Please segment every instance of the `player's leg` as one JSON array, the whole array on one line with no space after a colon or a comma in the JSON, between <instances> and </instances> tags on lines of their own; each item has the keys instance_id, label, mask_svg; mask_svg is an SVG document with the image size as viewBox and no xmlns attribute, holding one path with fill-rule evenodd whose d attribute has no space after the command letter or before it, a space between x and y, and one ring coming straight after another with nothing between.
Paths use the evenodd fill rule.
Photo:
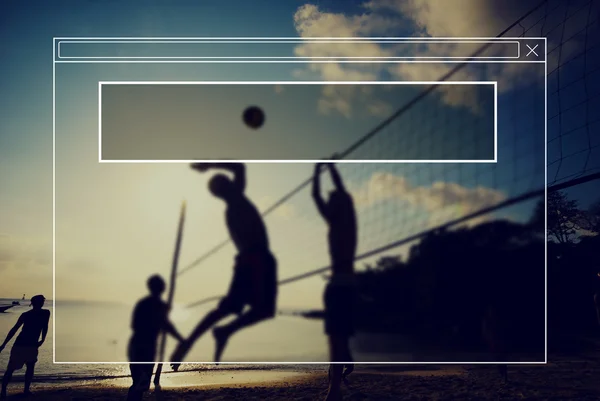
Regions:
<instances>
[{"instance_id":1,"label":"player's leg","mask_svg":"<svg viewBox=\"0 0 600 401\"><path fill-rule=\"evenodd\" d=\"M144 392L144 368L148 364L142 364L138 362L146 362L154 360L153 347L143 343L139 343L131 339L128 346L128 356L130 363L129 367L130 369L132 380L132 384L128 392L127 401L138 401L142 400ZM149 365L153 367L153 364Z\"/></svg>"},{"instance_id":2,"label":"player's leg","mask_svg":"<svg viewBox=\"0 0 600 401\"><path fill-rule=\"evenodd\" d=\"M14 371L20 369L25 365L24 361L25 355L24 355L22 347L17 346L13 346L10 354L8 363L7 368L2 380L2 387L0 393L4 398L6 395L7 387L12 378Z\"/></svg>"},{"instance_id":3,"label":"player's leg","mask_svg":"<svg viewBox=\"0 0 600 401\"><path fill-rule=\"evenodd\" d=\"M132 384L128 391L127 401L140 401L143 397L143 393L144 392L140 391L142 375L141 368L142 365L138 364L129 364L132 380Z\"/></svg>"},{"instance_id":4,"label":"player's leg","mask_svg":"<svg viewBox=\"0 0 600 401\"><path fill-rule=\"evenodd\" d=\"M270 253L266 253L252 265L247 266L247 270L254 273L251 283L252 288L248 288L248 282L237 291L240 295L240 302L250 304L250 310L228 324L220 327L216 327L213 331L213 335L216 341L215 355L214 362L219 362L223 351L230 337L238 331L245 328L271 318L275 316L276 308L277 288L276 261Z\"/></svg>"},{"instance_id":5,"label":"player's leg","mask_svg":"<svg viewBox=\"0 0 600 401\"><path fill-rule=\"evenodd\" d=\"M194 343L210 328L219 321L233 313L228 303L225 299L217 308L208 313L196 327L188 339L179 343L171 357L171 361L175 362L171 364L172 369L176 371L179 369L180 363L176 362L182 362Z\"/></svg>"},{"instance_id":6,"label":"player's leg","mask_svg":"<svg viewBox=\"0 0 600 401\"><path fill-rule=\"evenodd\" d=\"M25 395L30 393L30 389L31 383L33 379L35 368L36 361L33 362L30 362L26 363L26 369L24 381L24 391Z\"/></svg>"},{"instance_id":7,"label":"player's leg","mask_svg":"<svg viewBox=\"0 0 600 401\"><path fill-rule=\"evenodd\" d=\"M334 363L330 365L329 374L329 386L326 401L336 401L342 399L341 392L341 387L344 365L340 363ZM330 336L329 339L330 361L335 362L344 362L344 352L343 339L335 336Z\"/></svg>"},{"instance_id":8,"label":"player's leg","mask_svg":"<svg viewBox=\"0 0 600 401\"><path fill-rule=\"evenodd\" d=\"M258 308L251 308L249 311L241 315L229 324L219 327L213 328L213 333L216 343L215 354L214 358L215 362L219 362L223 351L230 337L238 331L242 329L256 324L264 320L272 318L274 314L273 310Z\"/></svg>"},{"instance_id":9,"label":"player's leg","mask_svg":"<svg viewBox=\"0 0 600 401\"><path fill-rule=\"evenodd\" d=\"M6 371L4 375L3 374L2 385L0 395L3 398L7 397L6 396L7 391L7 387L12 378L15 369L9 362L9 364Z\"/></svg>"},{"instance_id":10,"label":"player's leg","mask_svg":"<svg viewBox=\"0 0 600 401\"><path fill-rule=\"evenodd\" d=\"M186 341L191 345L196 341L209 329L214 325L224 318L230 315L231 311L226 307L220 304L220 306L208 313L203 319L196 327L189 337Z\"/></svg>"},{"instance_id":11,"label":"player's leg","mask_svg":"<svg viewBox=\"0 0 600 401\"><path fill-rule=\"evenodd\" d=\"M140 382L141 390L142 394L150 390L151 383L155 365L153 362L149 364L144 364L140 365L141 375Z\"/></svg>"},{"instance_id":12,"label":"player's leg","mask_svg":"<svg viewBox=\"0 0 600 401\"><path fill-rule=\"evenodd\" d=\"M171 357L171 361L176 362L171 364L172 369L177 371L180 365L178 362L182 361L193 345L202 335L216 323L229 315L242 312L244 305L244 296L243 292L246 279L243 274L243 271L236 262L234 269L234 273L227 296L221 300L217 308L208 313L199 323L188 338L184 341L179 343Z\"/></svg>"},{"instance_id":13,"label":"player's leg","mask_svg":"<svg viewBox=\"0 0 600 401\"><path fill-rule=\"evenodd\" d=\"M347 377L354 371L354 364L347 364L345 365L344 366L344 370L342 376L342 380L346 385L350 385L349 384ZM351 357L350 359L347 360L351 360Z\"/></svg>"},{"instance_id":14,"label":"player's leg","mask_svg":"<svg viewBox=\"0 0 600 401\"><path fill-rule=\"evenodd\" d=\"M349 339L354 333L354 306L355 290L353 286L339 283L339 282L330 282L327 286L324 294L325 316L325 331L329 338L330 361L339 363L332 364L330 368L330 377L328 394L326 400L337 400L341 399L341 383L344 378L344 366L341 362L351 363L352 359L349 343Z\"/></svg>"}]
</instances>

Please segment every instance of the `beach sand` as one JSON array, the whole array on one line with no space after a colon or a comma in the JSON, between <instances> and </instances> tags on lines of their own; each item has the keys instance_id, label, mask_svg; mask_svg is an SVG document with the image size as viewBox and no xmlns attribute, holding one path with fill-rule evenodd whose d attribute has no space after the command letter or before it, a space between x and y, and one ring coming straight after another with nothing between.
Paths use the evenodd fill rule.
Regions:
<instances>
[{"instance_id":1,"label":"beach sand","mask_svg":"<svg viewBox=\"0 0 600 401\"><path fill-rule=\"evenodd\" d=\"M600 400L600 358L596 356L554 356L547 365L527 365L509 366L509 383L504 383L499 376L495 366L486 365L466 366L414 366L408 365L382 369L359 367L350 377L349 385L343 387L345 400ZM151 392L145 396L144 400L262 400L319 400L325 397L327 385L327 376L324 370L312 373L304 373L296 371L240 371L230 372L184 372L164 376L164 389L159 392ZM41 384L34 388L35 396L25 398L17 394L21 391L21 382L13 385L8 399L71 400L125 400L129 380L117 379L88 384L49 388L44 388Z\"/></svg>"}]
</instances>

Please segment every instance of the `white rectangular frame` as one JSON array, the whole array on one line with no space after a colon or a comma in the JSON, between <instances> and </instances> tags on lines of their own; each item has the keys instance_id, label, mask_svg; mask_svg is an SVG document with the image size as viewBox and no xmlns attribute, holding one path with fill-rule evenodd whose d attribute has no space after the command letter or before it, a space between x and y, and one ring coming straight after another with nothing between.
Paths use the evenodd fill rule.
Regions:
<instances>
[{"instance_id":1,"label":"white rectangular frame","mask_svg":"<svg viewBox=\"0 0 600 401\"><path fill-rule=\"evenodd\" d=\"M53 255L52 259L53 275L53 308L56 309L56 163L56 120L55 116L56 108L56 65L63 63L204 63L208 62L225 63L234 63L238 62L251 63L283 63L296 62L292 60L232 60L228 61L200 60L135 60L131 61L117 60L56 60L57 40L104 40L121 39L139 40L216 39L299 39L290 37L274 38L206 38L192 37L188 38L134 37L53 37L53 76L52 80L53 90L53 122L52 126L53 140L53 167L52 171L53 189ZM544 196L545 214L544 223L547 230L547 128L547 103L548 95L547 88L548 68L546 56L548 50L546 37L532 37L527 39L544 41L544 60L414 60L402 60L403 63L544 63ZM545 284L545 315L544 362L507 361L477 362L366 362L359 363L365 365L489 365L494 364L529 365L544 365L548 363L547 310L547 243L545 240ZM55 313L53 313L53 364L64 364L127 365L131 362L56 362L56 324ZM254 365L262 364L267 365L329 365L331 362L220 362L221 364ZM348 63L370 63L374 61L350 60L301 60L297 62L327 63L331 62ZM318 39L335 41L337 39L411 39L409 38L384 38L380 37L364 38L341 38L323 37ZM430 38L434 39L485 39L489 40L492 38ZM210 362L184 362L181 364L214 364ZM400 62L385 60L375 62L394 63ZM169 360L155 363L170 364ZM520 37L505 38L506 39L524 39Z\"/></svg>"},{"instance_id":2,"label":"white rectangular frame","mask_svg":"<svg viewBox=\"0 0 600 401\"><path fill-rule=\"evenodd\" d=\"M256 60L303 62L317 60L326 60L326 62L339 61L366 60L390 60L394 61L403 60L462 60L466 59L473 60L481 59L486 60L518 60L521 56L521 41L510 38L479 39L475 38L373 38L200 38L189 40L173 38L169 39L145 40L104 39L92 40L58 40L57 49L57 58L62 61L75 60L159 60L163 59L178 60L194 60L207 62L225 60L229 62ZM437 44L511 44L516 45L516 55L506 56L386 56L313 56L225 56L221 57L217 56L61 56L62 44L184 44L234 44L247 43L256 44L295 43L299 44L304 43L333 43L337 43L416 44L432 43Z\"/></svg>"},{"instance_id":3,"label":"white rectangular frame","mask_svg":"<svg viewBox=\"0 0 600 401\"><path fill-rule=\"evenodd\" d=\"M266 160L258 159L241 160L224 159L162 160L102 160L102 85L431 85L493 85L494 89L494 152L493 159L455 160L422 159L412 160L399 159L387 160L372 159L364 160L344 159L336 160L337 164L348 163L430 163L497 163L497 138L498 134L497 123L497 114L498 100L497 81L444 81L440 82L430 81L98 81L98 163L129 163L133 164L162 163L180 163L211 162L232 163L236 162L249 163L276 163L280 164L287 163L317 163L323 161L319 159L311 159L293 160L289 159L279 160L270 159Z\"/></svg>"}]
</instances>

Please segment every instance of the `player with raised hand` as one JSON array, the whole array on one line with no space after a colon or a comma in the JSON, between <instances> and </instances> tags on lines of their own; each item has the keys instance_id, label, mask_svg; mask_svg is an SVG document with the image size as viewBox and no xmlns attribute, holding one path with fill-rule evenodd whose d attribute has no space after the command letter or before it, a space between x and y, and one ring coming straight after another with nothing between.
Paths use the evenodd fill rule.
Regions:
<instances>
[{"instance_id":1,"label":"player with raised hand","mask_svg":"<svg viewBox=\"0 0 600 401\"><path fill-rule=\"evenodd\" d=\"M212 194L226 203L225 221L231 238L238 252L235 260L233 276L228 293L214 310L208 313L187 339L178 346L171 358L173 370L177 370L190 348L205 332L219 321L232 314L237 314L238 318L226 325L214 328L213 333L216 343L214 359L218 363L230 337L241 329L274 317L276 310L277 286L277 263L269 248L269 241L266 228L261 215L255 206L245 195L246 177L244 164L234 162L222 163L192 163L191 168L202 173L215 169L225 170L233 173L233 180L223 174L216 174L209 180L209 189ZM244 313L246 306L251 307Z\"/></svg>"},{"instance_id":2,"label":"player with raised hand","mask_svg":"<svg viewBox=\"0 0 600 401\"><path fill-rule=\"evenodd\" d=\"M352 198L346 189L339 173L332 162L316 164L313 179L313 188L312 195L319 212L327 223L329 228L328 238L329 250L331 261L331 279L327 286L324 294L325 314L325 331L329 338L330 361L334 363L330 366L329 375L329 390L326 400L336 400L341 399L341 382L345 375L343 374L344 362L348 363L352 361L349 345L349 339L354 333L354 303L356 299L356 289L354 273L354 262L357 245L357 225L355 209ZM331 193L327 202L322 198L320 186L320 176L324 167L329 170L335 189ZM348 365L348 373L353 370L353 366Z\"/></svg>"}]
</instances>

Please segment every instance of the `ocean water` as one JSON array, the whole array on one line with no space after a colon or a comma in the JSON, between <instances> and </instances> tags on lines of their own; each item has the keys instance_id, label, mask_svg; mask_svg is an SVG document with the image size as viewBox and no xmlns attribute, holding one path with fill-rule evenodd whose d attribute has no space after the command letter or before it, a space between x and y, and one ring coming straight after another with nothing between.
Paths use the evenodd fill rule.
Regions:
<instances>
[{"instance_id":1,"label":"ocean water","mask_svg":"<svg viewBox=\"0 0 600 401\"><path fill-rule=\"evenodd\" d=\"M46 308L52 312L47 341L40 349L36 373L36 381L52 383L75 380L81 383L106 378L127 376L129 372L126 350L131 331L129 327L133 306L113 303L57 302L54 309L51 301L47 301ZM223 361L229 364L215 366L213 362L214 342L210 331L195 344L181 370L235 370L239 369L266 370L323 370L328 359L327 339L324 333L322 321L288 316L278 316L273 319L243 330L232 337L224 353ZM350 342L355 362L406 362L413 363L442 361L446 362L489 361L487 354L477 355L454 354L446 352L419 350L410 339L382 334L358 333ZM188 309L175 305L171 313L171 319L182 335L187 336L209 309L205 308ZM21 313L29 310L28 302L0 314L0 338L4 338ZM10 352L12 341L0 355L0 374L4 371ZM175 339L168 339L166 356L167 361L176 343ZM0 298L0 305L10 304L13 300ZM23 370L16 373L17 380L24 374ZM514 359L530 362L537 358ZM290 362L300 362L304 364L290 366ZM316 361L322 365L309 364ZM165 372L171 371L167 364Z\"/></svg>"},{"instance_id":2,"label":"ocean water","mask_svg":"<svg viewBox=\"0 0 600 401\"><path fill-rule=\"evenodd\" d=\"M107 303L57 302L54 309L50 300L44 307L52 312L48 335L45 344L40 348L36 374L37 380L42 381L95 379L128 375L126 347L131 333L129 326L133 306ZM183 366L182 370L211 369L274 369L283 367L278 363L295 362L327 362L327 340L323 332L322 321L279 316L274 319L243 330L231 338L223 358L223 362L244 362L244 365L232 364L219 366L190 364ZM209 308L186 309L175 306L170 317L177 328L184 336L188 335ZM214 345L210 331L195 344L186 361L191 362L212 362ZM0 314L0 335L3 339L22 313L30 309L27 302ZM4 371L14 338L0 355L0 372ZM176 342L169 338L167 345L167 359ZM0 305L10 304L13 299L0 299ZM275 365L259 366L258 362L271 362ZM25 371L15 373L18 378Z\"/></svg>"}]
</instances>

